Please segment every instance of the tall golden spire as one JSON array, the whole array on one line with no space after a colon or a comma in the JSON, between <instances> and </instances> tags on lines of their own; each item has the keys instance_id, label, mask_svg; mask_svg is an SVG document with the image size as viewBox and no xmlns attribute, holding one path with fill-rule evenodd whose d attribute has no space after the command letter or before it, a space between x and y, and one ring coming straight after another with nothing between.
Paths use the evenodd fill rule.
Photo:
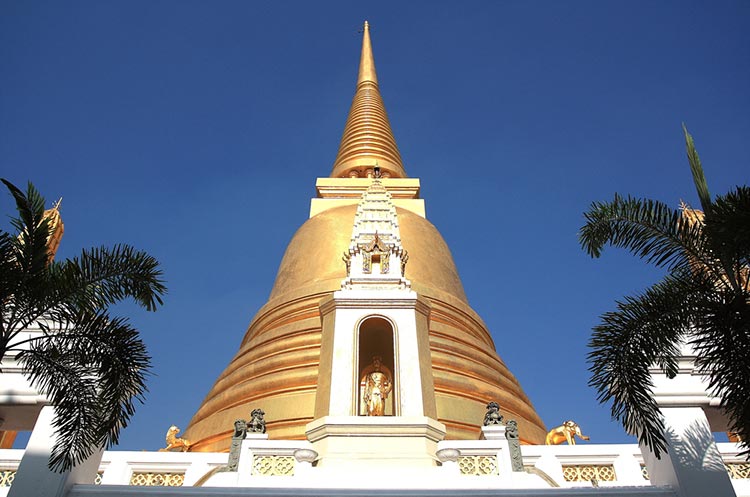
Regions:
<instances>
[{"instance_id":1,"label":"tall golden spire","mask_svg":"<svg viewBox=\"0 0 750 497\"><path fill-rule=\"evenodd\" d=\"M382 98L379 91L369 31L369 24L365 20L361 57L356 90L332 172L330 177L363 177L371 175L374 167L379 166L384 177L406 177L399 151L390 126Z\"/></svg>"}]
</instances>

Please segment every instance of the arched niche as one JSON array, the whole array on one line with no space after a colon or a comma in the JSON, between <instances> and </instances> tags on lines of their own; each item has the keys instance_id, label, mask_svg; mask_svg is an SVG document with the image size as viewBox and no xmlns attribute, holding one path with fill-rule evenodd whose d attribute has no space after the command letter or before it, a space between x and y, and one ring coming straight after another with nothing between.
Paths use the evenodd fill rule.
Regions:
<instances>
[{"instance_id":1,"label":"arched niche","mask_svg":"<svg viewBox=\"0 0 750 497\"><path fill-rule=\"evenodd\" d=\"M358 380L359 389L357 397L357 415L368 415L365 395L368 388L368 376L375 370L374 363L375 357L380 358L380 366L378 370L387 377L390 383L390 390L384 404L384 415L388 416L397 415L395 406L396 390L395 364L394 343L394 328L391 322L384 318L376 316L365 318L360 324L358 330Z\"/></svg>"}]
</instances>

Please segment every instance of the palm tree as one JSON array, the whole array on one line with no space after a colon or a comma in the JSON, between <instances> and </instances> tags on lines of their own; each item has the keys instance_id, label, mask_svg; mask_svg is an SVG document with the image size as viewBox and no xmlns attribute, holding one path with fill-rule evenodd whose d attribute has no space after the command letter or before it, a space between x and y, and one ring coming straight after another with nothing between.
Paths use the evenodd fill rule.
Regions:
<instances>
[{"instance_id":1,"label":"palm tree","mask_svg":"<svg viewBox=\"0 0 750 497\"><path fill-rule=\"evenodd\" d=\"M649 263L666 269L666 277L641 293L617 302L617 310L602 315L600 324L593 328L588 359L592 375L588 384L596 388L600 403L612 402L611 413L629 433L634 433L658 456L666 447L661 416L652 394L653 384L648 370L651 365L659 366L669 378L676 376L679 346L686 342L693 345L697 354L696 367L707 378L710 392L720 398L732 431L740 435L746 450L750 439L750 225L750 188L742 185L712 200L692 137L683 125L690 165L702 210L694 210L683 204L680 209L674 209L661 202L616 195L611 202L595 202L585 214L586 223L579 232L579 241L589 255L599 258L605 245L624 248Z\"/></svg>"},{"instance_id":2,"label":"palm tree","mask_svg":"<svg viewBox=\"0 0 750 497\"><path fill-rule=\"evenodd\" d=\"M55 428L58 438L50 458L50 468L63 472L84 460L97 449L117 442L121 428L125 427L133 414L135 400L141 401L146 388L145 381L150 365L150 358L138 332L124 318L109 316L108 307L127 298L152 311L162 304L162 296L166 292L158 262L154 258L127 245L84 250L79 257L59 262L53 260L47 241L52 233L49 217L45 215L43 198L30 182L25 193L3 178L15 201L18 217L11 220L16 234L0 231L0 359L15 356L33 386L46 396L56 410ZM43 331L26 339L21 331L35 325Z\"/></svg>"}]
</instances>

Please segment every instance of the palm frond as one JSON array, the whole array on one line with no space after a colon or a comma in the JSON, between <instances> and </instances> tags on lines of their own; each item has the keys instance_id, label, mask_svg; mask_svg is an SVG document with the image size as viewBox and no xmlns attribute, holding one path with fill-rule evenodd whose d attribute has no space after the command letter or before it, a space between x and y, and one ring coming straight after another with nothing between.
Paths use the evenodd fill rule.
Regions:
<instances>
[{"instance_id":1,"label":"palm frond","mask_svg":"<svg viewBox=\"0 0 750 497\"><path fill-rule=\"evenodd\" d=\"M585 215L587 221L579 234L580 245L593 257L599 257L604 246L610 245L627 249L648 262L668 268L669 276L642 295L619 302L617 311L603 315L601 324L595 328L590 344L591 385L597 388L600 402L612 401L612 415L658 454L665 446L658 409L650 395L653 384L648 367L653 364L660 367L670 376L675 373L676 340L688 337L697 352L696 367L707 377L710 393L720 398L733 430L741 434L746 449L750 447L750 322L750 188L742 186L712 201L699 157L692 137L683 124L688 158L703 213L687 210L681 214L651 200L623 199L617 195L611 203L595 203Z\"/></svg>"},{"instance_id":2,"label":"palm frond","mask_svg":"<svg viewBox=\"0 0 750 497\"><path fill-rule=\"evenodd\" d=\"M603 403L612 401L611 413L614 419L621 421L628 432L638 435L640 441L652 449L657 456L666 449L661 416L652 394L653 385L648 365L655 364L672 378L677 372L678 346L691 318L689 302L693 289L689 280L670 276L648 289L643 295L627 298L617 304L617 310L603 314L600 324L594 328L589 345L591 349L588 358L592 375L588 384L598 391L598 400Z\"/></svg>"},{"instance_id":3,"label":"palm frond","mask_svg":"<svg viewBox=\"0 0 750 497\"><path fill-rule=\"evenodd\" d=\"M117 245L112 248L103 247L83 250L81 256L60 262L56 261L49 263L43 279L39 283L45 290L45 294L35 295L28 299L35 304L19 306L26 312L19 320L26 326L42 318L59 322L65 317L79 309L85 309L91 312L107 309L112 304L131 298L137 303L151 311L156 310L157 306L163 304L162 296L166 293L162 272L157 260L143 251L139 251L128 245ZM25 297L19 293L18 298Z\"/></svg>"},{"instance_id":4,"label":"palm frond","mask_svg":"<svg viewBox=\"0 0 750 497\"><path fill-rule=\"evenodd\" d=\"M96 428L102 423L97 407L97 384L86 363L82 364L69 354L65 347L54 347L49 344L38 344L20 355L19 359L27 372L32 385L46 395L56 410L54 425L57 437L50 460L50 467L58 471L65 471L84 460L93 453L94 448L100 446L102 441Z\"/></svg>"},{"instance_id":5,"label":"palm frond","mask_svg":"<svg viewBox=\"0 0 750 497\"><path fill-rule=\"evenodd\" d=\"M591 257L600 257L604 246L609 244L615 247L624 248L648 262L660 267L666 267L670 270L687 267L696 261L709 266L714 262L706 256L702 245L701 226L692 224L684 218L679 210L670 208L666 204L648 199L624 198L616 194L611 202L594 202L585 214L586 224L579 230L579 243Z\"/></svg>"},{"instance_id":6,"label":"palm frond","mask_svg":"<svg viewBox=\"0 0 750 497\"><path fill-rule=\"evenodd\" d=\"M711 206L711 199L701 162L695 147L693 138L688 131L684 123L682 124L686 142L687 155L689 162L693 179L699 198L703 211L708 212Z\"/></svg>"},{"instance_id":7,"label":"palm frond","mask_svg":"<svg viewBox=\"0 0 750 497\"><path fill-rule=\"evenodd\" d=\"M0 179L6 186L14 198L19 216L17 220L12 220L14 227L21 233L26 227L33 226L37 226L43 217L44 209L44 199L35 187L29 182L26 193L5 179Z\"/></svg>"},{"instance_id":8,"label":"palm frond","mask_svg":"<svg viewBox=\"0 0 750 497\"><path fill-rule=\"evenodd\" d=\"M117 442L121 428L127 425L146 389L145 381L150 365L150 359L137 331L123 318L110 318L107 311L109 306L129 297L148 310L154 310L163 303L162 297L166 292L158 262L152 257L127 245L86 250L79 257L61 262L49 261L47 242L50 228L44 217L44 200L30 183L26 193L4 180L15 200L19 217L11 222L18 232L16 236L0 231L0 360L10 350L19 351L17 357L32 385L45 395L56 410L55 428L57 438L50 460L52 469L64 471L81 462L99 448ZM19 337L20 331L35 323L42 329L43 334L27 339Z\"/></svg>"},{"instance_id":9,"label":"palm frond","mask_svg":"<svg viewBox=\"0 0 750 497\"><path fill-rule=\"evenodd\" d=\"M711 393L722 400L722 406L729 415L731 422L731 431L738 433L747 450L750 439L750 360L750 293L744 292L738 295L732 291L714 291L703 292L701 303L701 312L694 318L694 327L696 331L693 341L698 357L696 364L699 370L707 376Z\"/></svg>"},{"instance_id":10,"label":"palm frond","mask_svg":"<svg viewBox=\"0 0 750 497\"><path fill-rule=\"evenodd\" d=\"M14 249L14 240L12 236L4 231L0 231L0 307L11 297L17 287L19 278L15 262ZM5 315L2 312L0 319Z\"/></svg>"},{"instance_id":11,"label":"palm frond","mask_svg":"<svg viewBox=\"0 0 750 497\"><path fill-rule=\"evenodd\" d=\"M27 278L32 278L44 271L48 259L47 246L47 240L50 230L48 222L44 217L44 199L30 182L25 193L11 183L4 179L0 179L6 186L14 197L19 217L11 219L11 223L18 232L18 238L15 244L15 260Z\"/></svg>"},{"instance_id":12,"label":"palm frond","mask_svg":"<svg viewBox=\"0 0 750 497\"><path fill-rule=\"evenodd\" d=\"M48 335L44 340L34 345L31 352L22 354L23 365L34 371L30 379L35 386L50 397L57 410L56 426L58 439L50 461L51 467L58 470L66 470L88 457L95 448L108 446L118 442L120 430L126 427L135 410L134 402L141 401L146 390L145 379L150 369L150 358L136 330L124 318L111 318L105 313L95 314L80 310L78 315L69 317L68 322L75 322L67 330ZM50 374L62 375L63 381L52 380Z\"/></svg>"},{"instance_id":13,"label":"palm frond","mask_svg":"<svg viewBox=\"0 0 750 497\"><path fill-rule=\"evenodd\" d=\"M83 307L104 308L114 303L129 298L150 311L156 310L157 306L163 304L162 296L167 292L157 260L145 252L136 250L129 245L119 244L111 248L103 247L83 250L80 256L64 262L58 266L59 270L51 271L56 278L55 285L60 291L56 296L59 300L74 303Z\"/></svg>"},{"instance_id":14,"label":"palm frond","mask_svg":"<svg viewBox=\"0 0 750 497\"><path fill-rule=\"evenodd\" d=\"M705 217L705 226L706 236L713 256L719 260L725 272L726 278L736 293L750 290L749 276L750 256L750 187L742 186L716 198L709 213Z\"/></svg>"}]
</instances>

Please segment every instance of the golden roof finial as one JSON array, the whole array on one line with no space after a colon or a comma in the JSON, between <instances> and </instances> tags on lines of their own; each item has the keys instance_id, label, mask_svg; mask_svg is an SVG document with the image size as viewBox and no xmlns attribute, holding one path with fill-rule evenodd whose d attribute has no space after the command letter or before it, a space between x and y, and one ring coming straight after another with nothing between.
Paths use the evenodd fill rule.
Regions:
<instances>
[{"instance_id":1,"label":"golden roof finial","mask_svg":"<svg viewBox=\"0 0 750 497\"><path fill-rule=\"evenodd\" d=\"M406 177L399 151L389 123L383 101L379 91L369 31L369 23L365 20L361 56L356 90L332 172L330 177L366 177L368 169L372 169L375 160L386 176L395 177Z\"/></svg>"},{"instance_id":2,"label":"golden roof finial","mask_svg":"<svg viewBox=\"0 0 750 497\"><path fill-rule=\"evenodd\" d=\"M377 78L374 61L369 31L369 23L365 20L364 25L363 38L361 55L359 71L357 83L358 85L366 81L370 81L377 84Z\"/></svg>"},{"instance_id":3,"label":"golden roof finial","mask_svg":"<svg viewBox=\"0 0 750 497\"><path fill-rule=\"evenodd\" d=\"M48 262L51 262L54 258L59 247L64 231L64 226L60 212L60 207L62 200L62 196L50 209L46 209L43 214L43 218L47 220L49 232L47 239Z\"/></svg>"}]
</instances>

